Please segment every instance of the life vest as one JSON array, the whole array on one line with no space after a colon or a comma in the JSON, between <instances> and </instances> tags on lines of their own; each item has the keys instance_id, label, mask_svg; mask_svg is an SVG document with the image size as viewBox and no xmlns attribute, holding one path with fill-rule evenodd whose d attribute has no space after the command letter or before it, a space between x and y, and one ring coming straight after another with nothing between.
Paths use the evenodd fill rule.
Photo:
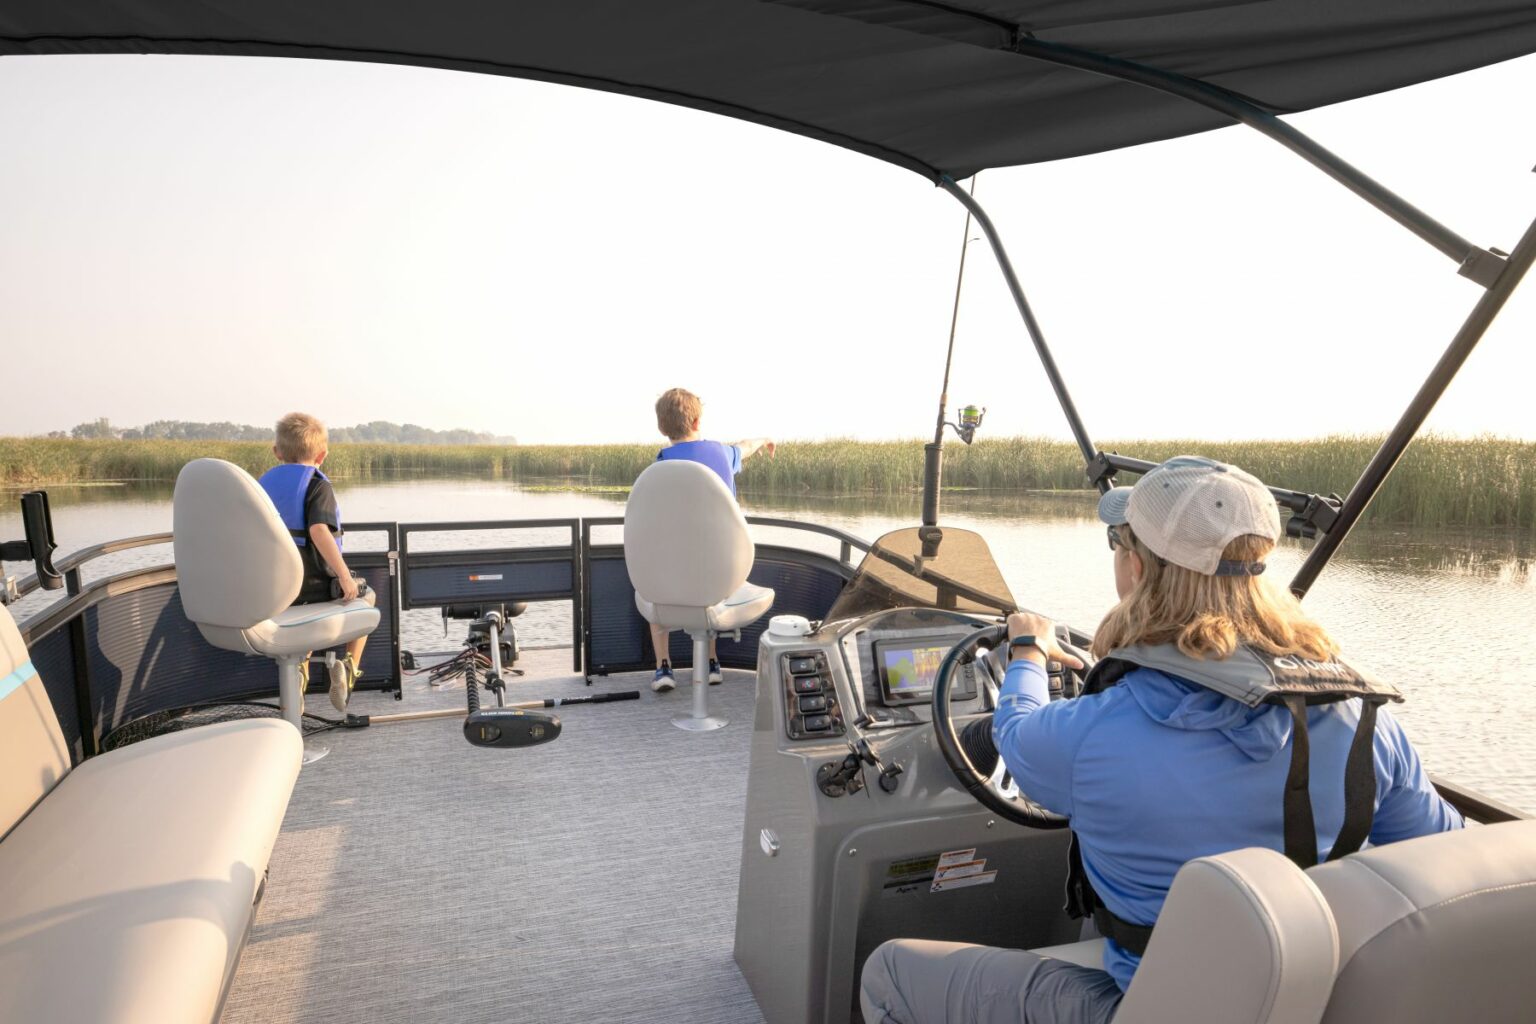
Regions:
<instances>
[{"instance_id":1,"label":"life vest","mask_svg":"<svg viewBox=\"0 0 1536 1024\"><path fill-rule=\"evenodd\" d=\"M293 463L282 463L266 471L258 482L271 499L295 543L302 548L307 546L309 541L305 516L305 500L310 483L316 475L329 482L327 477L315 466ZM341 543L340 514L338 505L337 514L338 527L337 536L338 547Z\"/></svg>"},{"instance_id":2,"label":"life vest","mask_svg":"<svg viewBox=\"0 0 1536 1024\"><path fill-rule=\"evenodd\" d=\"M1343 823L1327 859L1334 860L1358 850L1370 833L1375 807L1374 731L1378 708L1387 701L1402 702L1398 688L1378 680L1335 658L1317 661L1290 654L1270 655L1242 645L1226 660L1196 659L1183 654L1173 645L1135 645L1111 651L1090 670L1083 686L1084 694L1103 692L1137 667L1153 669L1208 689L1253 708L1268 704L1286 707L1293 719L1292 756L1283 796L1284 854L1303 869L1317 864L1317 838L1310 797L1309 745L1306 707L1356 698L1362 701L1361 717L1347 756L1344 775L1345 806ZM1144 953L1154 927L1128 922L1112 913L1093 890L1082 863L1075 833L1069 849L1066 912L1074 918L1092 917L1101 934L1137 956Z\"/></svg>"}]
</instances>

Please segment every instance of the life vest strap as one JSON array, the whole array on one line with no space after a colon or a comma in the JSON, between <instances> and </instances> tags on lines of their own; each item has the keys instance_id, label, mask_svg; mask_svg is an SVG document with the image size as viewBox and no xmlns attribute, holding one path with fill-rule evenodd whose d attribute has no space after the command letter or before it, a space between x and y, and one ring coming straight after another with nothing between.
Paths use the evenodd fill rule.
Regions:
<instances>
[{"instance_id":1,"label":"life vest strap","mask_svg":"<svg viewBox=\"0 0 1536 1024\"><path fill-rule=\"evenodd\" d=\"M1332 861L1358 851L1368 837L1374 820L1376 781L1374 757L1374 734L1378 708L1385 702L1385 698L1364 698L1362 702L1360 721L1347 756L1344 781L1345 793L1344 820L1328 859Z\"/></svg>"},{"instance_id":2,"label":"life vest strap","mask_svg":"<svg viewBox=\"0 0 1536 1024\"><path fill-rule=\"evenodd\" d=\"M1113 941L1122 948L1137 956L1144 955L1155 927L1149 925L1137 925L1122 919L1109 910L1094 890L1082 862L1077 835L1073 832L1069 846L1066 903L1064 909L1070 918L1079 919L1091 917L1100 935Z\"/></svg>"},{"instance_id":3,"label":"life vest strap","mask_svg":"<svg viewBox=\"0 0 1536 1024\"><path fill-rule=\"evenodd\" d=\"M1347 755L1344 776L1344 818L1335 842L1326 859L1332 861L1357 851L1368 837L1374 818L1376 779L1374 759L1374 732L1378 709L1388 698L1384 696L1362 697L1360 720ZM1299 694L1286 694L1282 700L1293 720L1292 759L1286 782L1283 806L1285 856L1304 869L1317 865L1317 838L1310 793L1309 741L1306 714L1307 698Z\"/></svg>"},{"instance_id":4,"label":"life vest strap","mask_svg":"<svg viewBox=\"0 0 1536 1024\"><path fill-rule=\"evenodd\" d=\"M1305 698L1296 693L1283 696L1283 704L1289 711L1293 720L1292 753L1283 796L1284 855L1304 870L1317 864L1317 848L1316 831L1310 793L1310 747Z\"/></svg>"}]
</instances>

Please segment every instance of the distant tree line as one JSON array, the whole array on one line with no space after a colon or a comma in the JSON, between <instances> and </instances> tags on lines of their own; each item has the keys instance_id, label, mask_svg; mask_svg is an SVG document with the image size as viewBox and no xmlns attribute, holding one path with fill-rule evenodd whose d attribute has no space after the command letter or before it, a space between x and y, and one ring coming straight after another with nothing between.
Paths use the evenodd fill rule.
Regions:
<instances>
[{"instance_id":1,"label":"distant tree line","mask_svg":"<svg viewBox=\"0 0 1536 1024\"><path fill-rule=\"evenodd\" d=\"M166 420L155 421L136 428L122 428L115 426L105 417L79 424L68 431L52 431L47 436L51 438L147 440L271 441L274 428L223 422L208 423ZM436 430L413 424L401 424L385 421L374 421L350 427L330 428L327 433L333 444L360 443L435 445L516 444L515 438L460 429Z\"/></svg>"}]
</instances>

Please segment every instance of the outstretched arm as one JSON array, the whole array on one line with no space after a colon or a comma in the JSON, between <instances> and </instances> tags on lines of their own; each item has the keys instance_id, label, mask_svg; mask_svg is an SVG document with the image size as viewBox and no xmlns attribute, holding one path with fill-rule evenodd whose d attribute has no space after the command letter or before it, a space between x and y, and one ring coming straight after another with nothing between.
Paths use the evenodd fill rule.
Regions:
<instances>
[{"instance_id":1,"label":"outstretched arm","mask_svg":"<svg viewBox=\"0 0 1536 1024\"><path fill-rule=\"evenodd\" d=\"M760 450L766 451L770 458L774 457L776 449L775 441L764 437L737 441L732 444L740 450L742 460L744 461Z\"/></svg>"}]
</instances>

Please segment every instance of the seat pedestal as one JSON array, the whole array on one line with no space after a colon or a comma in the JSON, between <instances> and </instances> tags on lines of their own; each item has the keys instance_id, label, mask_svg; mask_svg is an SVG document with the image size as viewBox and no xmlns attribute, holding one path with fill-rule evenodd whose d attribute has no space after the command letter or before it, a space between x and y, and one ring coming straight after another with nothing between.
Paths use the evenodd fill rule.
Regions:
<instances>
[{"instance_id":1,"label":"seat pedestal","mask_svg":"<svg viewBox=\"0 0 1536 1024\"><path fill-rule=\"evenodd\" d=\"M292 654L274 657L278 667L280 708L282 717L296 728L303 736L302 719L303 693L300 665L304 660L304 655ZM305 741L302 762L306 766L329 755L330 747L311 741Z\"/></svg>"},{"instance_id":2,"label":"seat pedestal","mask_svg":"<svg viewBox=\"0 0 1536 1024\"><path fill-rule=\"evenodd\" d=\"M674 716L673 725L685 730L697 732L711 731L725 727L729 720L722 716L709 715L707 704L708 670L708 642L713 631L689 631L693 641L693 676L692 683L693 705L691 714Z\"/></svg>"}]
</instances>

